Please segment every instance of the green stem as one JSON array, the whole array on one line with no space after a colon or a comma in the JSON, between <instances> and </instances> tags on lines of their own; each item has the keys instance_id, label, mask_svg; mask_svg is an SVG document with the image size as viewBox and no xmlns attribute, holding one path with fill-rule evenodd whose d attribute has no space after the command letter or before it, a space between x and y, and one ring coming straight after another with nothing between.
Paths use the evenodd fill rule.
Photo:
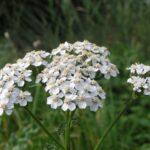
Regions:
<instances>
[{"instance_id":1,"label":"green stem","mask_svg":"<svg viewBox=\"0 0 150 150\"><path fill-rule=\"evenodd\" d=\"M107 136L111 130L117 122L118 120L119 122L119 120L123 114L128 108L129 102L125 105L125 106L120 112L117 117L113 120L109 127L105 130L103 135L102 136L99 140L95 147L94 146L94 150L100 150L101 147L104 140Z\"/></svg>"},{"instance_id":2,"label":"green stem","mask_svg":"<svg viewBox=\"0 0 150 150\"><path fill-rule=\"evenodd\" d=\"M32 112L35 113L36 111L37 106L38 102L38 100L36 99L38 99L41 87L42 86L36 86L35 95L34 96L34 100ZM36 67L36 74L38 74L40 72L38 67L37 69Z\"/></svg>"},{"instance_id":3,"label":"green stem","mask_svg":"<svg viewBox=\"0 0 150 150\"><path fill-rule=\"evenodd\" d=\"M28 113L37 123L49 137L54 143L55 141L55 145L56 143L60 148L64 150L64 147L59 143L57 139L54 138L51 134L44 126L38 119L39 118L35 118L37 117L26 107L24 107L25 109Z\"/></svg>"},{"instance_id":4,"label":"green stem","mask_svg":"<svg viewBox=\"0 0 150 150\"><path fill-rule=\"evenodd\" d=\"M66 120L67 124L66 122L65 135L65 150L70 150L70 131L71 123L72 115L71 112L70 114L68 110L66 116Z\"/></svg>"},{"instance_id":5,"label":"green stem","mask_svg":"<svg viewBox=\"0 0 150 150\"><path fill-rule=\"evenodd\" d=\"M22 122L19 114L16 110L15 108L14 113L14 114L17 119L16 119L20 130L21 128L22 130L22 126L23 128Z\"/></svg>"},{"instance_id":6,"label":"green stem","mask_svg":"<svg viewBox=\"0 0 150 150\"><path fill-rule=\"evenodd\" d=\"M34 97L34 101L35 100L33 104L33 110L32 110L34 114L36 111L36 110L38 102L37 100L39 96L40 90L40 88L42 87L38 86L37 85L36 90Z\"/></svg>"}]
</instances>

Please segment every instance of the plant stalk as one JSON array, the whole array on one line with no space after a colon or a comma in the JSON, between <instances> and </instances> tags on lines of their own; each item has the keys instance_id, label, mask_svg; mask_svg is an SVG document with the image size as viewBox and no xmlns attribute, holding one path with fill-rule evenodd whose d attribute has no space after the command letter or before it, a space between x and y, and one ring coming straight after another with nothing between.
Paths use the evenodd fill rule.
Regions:
<instances>
[{"instance_id":1,"label":"plant stalk","mask_svg":"<svg viewBox=\"0 0 150 150\"><path fill-rule=\"evenodd\" d=\"M66 118L66 122L65 135L65 150L70 150L70 132L71 122L72 116L71 112L67 111Z\"/></svg>"},{"instance_id":2,"label":"plant stalk","mask_svg":"<svg viewBox=\"0 0 150 150\"><path fill-rule=\"evenodd\" d=\"M53 142L56 142L54 143L58 145L56 146L58 146L62 149L64 150L64 147L59 143L57 139L54 138L51 134L44 126L32 112L26 107L24 107L27 112L36 122L43 130L49 137Z\"/></svg>"},{"instance_id":3,"label":"plant stalk","mask_svg":"<svg viewBox=\"0 0 150 150\"><path fill-rule=\"evenodd\" d=\"M128 101L127 103L123 109L122 109L118 115L112 122L108 128L107 128L102 136L99 140L98 142L94 148L94 150L100 150L103 142L111 130L117 122L118 120L119 122L119 120L124 113L128 108L129 104L129 103Z\"/></svg>"}]
</instances>

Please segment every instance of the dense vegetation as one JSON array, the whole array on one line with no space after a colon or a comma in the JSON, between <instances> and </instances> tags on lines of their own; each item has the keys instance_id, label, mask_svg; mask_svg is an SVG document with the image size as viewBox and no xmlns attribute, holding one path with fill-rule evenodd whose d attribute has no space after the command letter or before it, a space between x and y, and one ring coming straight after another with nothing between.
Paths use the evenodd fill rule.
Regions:
<instances>
[{"instance_id":1,"label":"dense vegetation","mask_svg":"<svg viewBox=\"0 0 150 150\"><path fill-rule=\"evenodd\" d=\"M14 0L0 0L0 67L2 68L6 63L10 63L22 56L28 51L41 48L49 51L53 48L57 47L60 42L68 41L73 42L77 40L81 40L86 39L99 45L104 45L110 49L112 62L119 68L120 73L118 78L102 82L104 88L107 93L107 99L104 108L95 113L90 112L89 110L77 111L72 121L74 125L72 129L71 139L74 150L91 150L96 143L99 137L101 137L104 131L111 122L123 107L127 100L133 98L131 86L126 83L129 73L126 69L131 63L138 62L150 64L150 25L150 0L126 0L84 0L80 1L62 0L46 0L42 1L38 0L24 0L20 1ZM145 96L138 96L137 100L129 106L128 110L114 127L110 134L104 142L102 148L104 150L150 150L150 114L149 110L150 106L149 97ZM26 112L23 108L17 108L11 117L4 116L0 118L0 149L5 150L44 150L57 149L54 145L47 137L40 128ZM46 95L38 91L43 91L43 87L32 88L34 97L34 102L29 105L30 109L55 136L61 135L63 136L65 124L65 120L63 112L60 110L53 110L46 106ZM9 38L4 38L4 33L9 32ZM40 40L39 44L35 47L34 41Z\"/></svg>"}]
</instances>

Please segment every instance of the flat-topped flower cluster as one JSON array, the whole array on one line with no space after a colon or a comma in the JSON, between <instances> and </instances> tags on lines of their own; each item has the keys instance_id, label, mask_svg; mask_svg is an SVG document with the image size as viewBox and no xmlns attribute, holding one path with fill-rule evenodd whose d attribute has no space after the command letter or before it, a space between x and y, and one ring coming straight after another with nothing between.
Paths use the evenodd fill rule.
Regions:
<instances>
[{"instance_id":1,"label":"flat-topped flower cluster","mask_svg":"<svg viewBox=\"0 0 150 150\"><path fill-rule=\"evenodd\" d=\"M37 83L41 82L45 84L45 89L50 95L47 100L47 104L52 108L56 109L57 107L61 107L64 111L68 110L72 111L77 108L84 109L89 106L91 111L96 111L100 107L102 107L104 98L106 94L102 88L95 79L97 73L103 75L106 79L110 79L110 77L116 77L119 72L115 65L111 63L108 58L109 52L106 47L100 47L87 41L83 42L76 42L73 44L66 42L64 44L60 44L56 49L52 50L51 56L53 61L49 64L46 67L37 77Z\"/></svg>"},{"instance_id":2,"label":"flat-topped flower cluster","mask_svg":"<svg viewBox=\"0 0 150 150\"><path fill-rule=\"evenodd\" d=\"M116 77L119 72L115 65L111 63L108 57L109 56L109 52L106 47L100 47L87 41L81 42L76 42L72 44L66 42L55 49L50 53L43 51L33 51L26 54L24 58L20 59L14 64L7 64L4 68L0 70L0 116L4 112L9 115L12 113L15 104L19 104L21 106L26 106L28 102L32 102L32 97L31 93L27 90L24 91L22 87L28 82L32 82L32 71L30 66L38 67L42 65L44 69L37 75L36 83L42 82L45 87L45 91L49 93L47 100L47 104L51 106L51 108L55 109L59 107L64 111L68 110L72 111L77 108L84 109L87 107L89 107L91 111L95 111L103 105L103 101L107 95L102 88L98 83L95 78L98 74L99 77L104 76L104 78L109 79L112 77Z\"/></svg>"},{"instance_id":3,"label":"flat-topped flower cluster","mask_svg":"<svg viewBox=\"0 0 150 150\"><path fill-rule=\"evenodd\" d=\"M131 73L131 77L129 78L127 82L132 84L133 86L133 90L139 92L139 93L143 91L145 95L149 95L150 97L150 75L149 77L150 73L150 66L142 64L134 64L129 68L127 69L129 69Z\"/></svg>"},{"instance_id":4,"label":"flat-topped flower cluster","mask_svg":"<svg viewBox=\"0 0 150 150\"><path fill-rule=\"evenodd\" d=\"M77 65L81 64L80 65L80 67L84 68L84 74L88 76L90 75L90 78L94 78L95 77L95 73L99 72L99 73L103 74L106 79L110 79L111 75L112 77L116 77L119 72L115 65L111 63L108 57L110 54L110 53L106 47L100 47L95 44L91 43L87 41L83 41L85 42L76 42L73 44L66 42L64 44L60 44L59 47L58 47L52 51L52 55L54 56L58 56L65 57L68 55L70 55L74 56L77 60Z\"/></svg>"},{"instance_id":5,"label":"flat-topped flower cluster","mask_svg":"<svg viewBox=\"0 0 150 150\"><path fill-rule=\"evenodd\" d=\"M19 104L21 106L26 106L27 104L27 102L31 102L32 101L32 97L30 92L28 91L23 91L22 88L25 84L25 82L30 82L32 81L31 77L32 73L32 70L28 69L31 65L34 66L38 66L47 64L47 62L43 59L50 55L49 53L42 51L33 51L31 52L26 54L24 58L23 59L19 59L15 64L6 64L4 68L0 70L0 115L2 115L4 111L8 115L10 115L11 114L15 104Z\"/></svg>"}]
</instances>

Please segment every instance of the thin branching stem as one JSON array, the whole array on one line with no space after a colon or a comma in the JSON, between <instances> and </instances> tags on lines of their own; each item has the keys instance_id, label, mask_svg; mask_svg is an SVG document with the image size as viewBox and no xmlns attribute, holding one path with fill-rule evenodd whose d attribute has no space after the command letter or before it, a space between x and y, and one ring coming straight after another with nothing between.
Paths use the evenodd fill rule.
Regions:
<instances>
[{"instance_id":1,"label":"thin branching stem","mask_svg":"<svg viewBox=\"0 0 150 150\"><path fill-rule=\"evenodd\" d=\"M70 146L70 132L72 119L75 113L75 111L71 112L67 111L66 114L66 122L65 135L64 134L65 138L64 136L65 142L65 150L70 150L71 149Z\"/></svg>"},{"instance_id":2,"label":"thin branching stem","mask_svg":"<svg viewBox=\"0 0 150 150\"><path fill-rule=\"evenodd\" d=\"M112 122L109 127L105 130L103 135L102 136L99 140L95 147L94 146L94 150L100 150L103 142L107 136L110 132L111 130L114 126L119 120L124 113L128 108L129 104L133 101L128 101L130 102L127 102L125 106L116 117Z\"/></svg>"},{"instance_id":3,"label":"thin branching stem","mask_svg":"<svg viewBox=\"0 0 150 150\"><path fill-rule=\"evenodd\" d=\"M58 145L56 146L58 146L62 149L64 150L64 147L59 143L57 139L54 138L51 134L40 121L27 107L24 107L26 111L27 113L28 111L28 113L36 122L43 130L49 137L53 142L56 142L54 143Z\"/></svg>"},{"instance_id":4,"label":"thin branching stem","mask_svg":"<svg viewBox=\"0 0 150 150\"><path fill-rule=\"evenodd\" d=\"M71 118L71 114L68 110L66 113L66 122L65 135L65 150L70 150L70 132Z\"/></svg>"}]
</instances>

